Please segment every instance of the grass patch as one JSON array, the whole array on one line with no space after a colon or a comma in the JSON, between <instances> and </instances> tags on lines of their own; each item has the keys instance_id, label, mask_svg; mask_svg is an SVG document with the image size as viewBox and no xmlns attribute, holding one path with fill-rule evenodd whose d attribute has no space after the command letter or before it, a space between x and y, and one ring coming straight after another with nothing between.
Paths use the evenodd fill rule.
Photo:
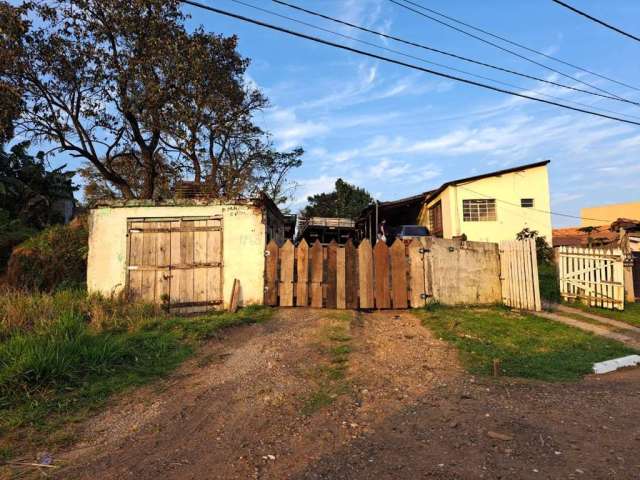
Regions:
<instances>
[{"instance_id":1,"label":"grass patch","mask_svg":"<svg viewBox=\"0 0 640 480\"><path fill-rule=\"evenodd\" d=\"M486 375L492 374L493 359L500 359L503 374L507 376L552 381L577 380L591 372L593 363L600 361L633 353L633 350L617 342L599 337L559 323L531 315L512 312L503 307L493 307L480 309L445 307L441 306L416 312L424 325L432 330L439 336L457 347L464 367L471 373Z\"/></svg>"},{"instance_id":2,"label":"grass patch","mask_svg":"<svg viewBox=\"0 0 640 480\"><path fill-rule=\"evenodd\" d=\"M272 311L263 307L248 307L235 314L215 312L193 317L175 317L152 306L107 300L100 297L88 297L81 291L65 291L52 294L31 294L9 291L0 294L0 439L0 451L4 452L11 443L31 439L33 443L52 439L52 435L61 435L62 425L81 419L104 403L110 395L147 382L171 371L193 352L200 341L215 335L221 328L266 320Z\"/></svg>"},{"instance_id":3,"label":"grass patch","mask_svg":"<svg viewBox=\"0 0 640 480\"><path fill-rule=\"evenodd\" d=\"M606 309L597 307L588 306L580 302L573 302L569 303L565 303L569 306L577 308L587 312L608 318L621 321L640 328L640 303L626 303L623 311Z\"/></svg>"},{"instance_id":4,"label":"grass patch","mask_svg":"<svg viewBox=\"0 0 640 480\"><path fill-rule=\"evenodd\" d=\"M311 374L316 385L314 391L304 399L302 410L303 415L309 415L331 404L339 397L350 392L350 387L346 380L347 376L349 355L353 349L350 345L351 337L349 333L350 323L352 316L352 312L332 312L328 314L329 322L328 326L320 332L319 347L322 359Z\"/></svg>"}]
</instances>

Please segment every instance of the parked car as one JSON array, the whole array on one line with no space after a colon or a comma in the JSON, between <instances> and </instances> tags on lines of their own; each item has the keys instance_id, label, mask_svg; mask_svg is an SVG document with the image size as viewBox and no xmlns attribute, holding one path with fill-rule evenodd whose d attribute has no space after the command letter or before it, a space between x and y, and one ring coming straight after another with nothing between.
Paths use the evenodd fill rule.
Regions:
<instances>
[{"instance_id":1,"label":"parked car","mask_svg":"<svg viewBox=\"0 0 640 480\"><path fill-rule=\"evenodd\" d=\"M420 238L424 237L429 236L429 231L427 227L419 225L403 225L394 228L388 238L386 242L390 245L397 238L405 242L405 243L409 243L412 239L416 238Z\"/></svg>"}]
</instances>

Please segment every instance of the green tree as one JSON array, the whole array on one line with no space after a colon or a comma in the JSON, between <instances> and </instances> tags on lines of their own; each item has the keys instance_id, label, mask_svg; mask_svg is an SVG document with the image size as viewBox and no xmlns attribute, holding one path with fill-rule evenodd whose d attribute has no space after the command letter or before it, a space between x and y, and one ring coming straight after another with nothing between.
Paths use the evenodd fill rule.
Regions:
<instances>
[{"instance_id":1,"label":"green tree","mask_svg":"<svg viewBox=\"0 0 640 480\"><path fill-rule=\"evenodd\" d=\"M21 95L23 108L15 130L33 140L54 143L55 149L83 159L91 165L91 174L100 174L110 191L127 198L156 198L166 184L191 174L196 182L209 181L218 197L235 197L259 188L260 171L279 158L267 134L254 124L253 116L269 104L260 91L248 85L244 77L249 61L237 53L237 38L206 33L201 29L187 31L180 0L75 0L27 1L16 8L0 0L0 16L15 28L4 30L0 58L9 57L0 70L0 82Z\"/></svg>"},{"instance_id":2,"label":"green tree","mask_svg":"<svg viewBox=\"0 0 640 480\"><path fill-rule=\"evenodd\" d=\"M77 189L72 182L74 172L65 170L65 165L49 171L43 151L34 156L28 154L29 142L22 142L13 146L9 153L0 150L0 210L6 212L7 219L18 219L26 225L37 228L42 228L60 220L53 208L55 201L61 199L73 199L73 192Z\"/></svg>"},{"instance_id":3,"label":"green tree","mask_svg":"<svg viewBox=\"0 0 640 480\"><path fill-rule=\"evenodd\" d=\"M519 240L534 238L536 245L538 264L549 264L553 263L554 256L553 249L547 242L545 236L541 236L537 230L532 230L526 227L516 234L516 239Z\"/></svg>"},{"instance_id":4,"label":"green tree","mask_svg":"<svg viewBox=\"0 0 640 480\"><path fill-rule=\"evenodd\" d=\"M335 183L335 190L331 192L318 194L308 197L308 205L302 210L301 214L306 217L318 216L323 217L346 218L357 219L364 208L373 202L371 195L364 189L348 183L339 178Z\"/></svg>"}]
</instances>

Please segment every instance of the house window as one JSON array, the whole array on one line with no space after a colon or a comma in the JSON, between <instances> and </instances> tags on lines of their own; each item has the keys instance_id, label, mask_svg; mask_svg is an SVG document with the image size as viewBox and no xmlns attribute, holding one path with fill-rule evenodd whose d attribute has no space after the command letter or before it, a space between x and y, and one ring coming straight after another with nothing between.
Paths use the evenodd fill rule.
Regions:
<instances>
[{"instance_id":1,"label":"house window","mask_svg":"<svg viewBox=\"0 0 640 480\"><path fill-rule=\"evenodd\" d=\"M435 204L429 208L429 224L430 234L434 236L441 237L443 236L442 206L440 200Z\"/></svg>"},{"instance_id":2,"label":"house window","mask_svg":"<svg viewBox=\"0 0 640 480\"><path fill-rule=\"evenodd\" d=\"M532 198L522 198L521 201L521 207L524 208L533 208L534 206L534 199Z\"/></svg>"},{"instance_id":3,"label":"house window","mask_svg":"<svg viewBox=\"0 0 640 480\"><path fill-rule=\"evenodd\" d=\"M463 221L496 221L496 212L495 199L470 199L468 200L463 200Z\"/></svg>"}]
</instances>

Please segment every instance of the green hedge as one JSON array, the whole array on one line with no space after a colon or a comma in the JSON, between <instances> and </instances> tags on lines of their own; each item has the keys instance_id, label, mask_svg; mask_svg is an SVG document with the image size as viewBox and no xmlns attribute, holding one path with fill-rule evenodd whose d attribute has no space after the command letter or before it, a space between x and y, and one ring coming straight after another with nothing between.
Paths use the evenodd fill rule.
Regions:
<instances>
[{"instance_id":1,"label":"green hedge","mask_svg":"<svg viewBox=\"0 0 640 480\"><path fill-rule=\"evenodd\" d=\"M86 279L86 262L88 247L88 234L86 221L78 219L67 225L56 225L48 228L30 238L14 248L8 263L7 272L7 281L12 287L30 290L52 291L58 288L84 286Z\"/></svg>"}]
</instances>

